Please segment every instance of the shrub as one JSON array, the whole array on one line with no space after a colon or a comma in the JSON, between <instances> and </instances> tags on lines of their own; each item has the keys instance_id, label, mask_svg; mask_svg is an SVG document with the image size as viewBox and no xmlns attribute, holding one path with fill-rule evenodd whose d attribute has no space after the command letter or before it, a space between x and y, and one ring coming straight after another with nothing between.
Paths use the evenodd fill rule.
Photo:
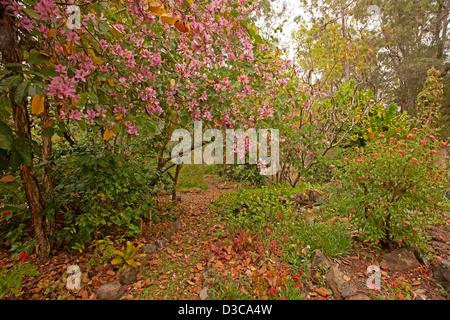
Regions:
<instances>
[{"instance_id":1,"label":"shrub","mask_svg":"<svg viewBox=\"0 0 450 320\"><path fill-rule=\"evenodd\" d=\"M330 186L331 195L329 205L338 212L348 215L353 223L359 229L361 237L374 241L379 241L384 248L394 244L410 247L426 248L426 235L423 230L433 219L438 217L449 203L443 197L448 178L448 170L440 168L435 163L437 150L445 144L439 141L431 134L425 130L413 129L406 134L388 138L381 134L378 139L367 144L365 148L356 147L354 156L350 159L346 158L331 165L334 170L335 175Z\"/></svg>"},{"instance_id":2,"label":"shrub","mask_svg":"<svg viewBox=\"0 0 450 320\"><path fill-rule=\"evenodd\" d=\"M47 215L53 220L52 211L64 216L63 231L59 233L59 242L65 241L69 244L82 243L89 241L100 232L107 234L114 227L123 229L131 236L138 235L141 219L148 219L150 211L156 211L154 196L163 188L163 178L151 168L133 160L130 156L122 155L94 145L59 151L55 151L53 161L53 172L55 184L54 192L48 203L52 204L46 210ZM151 215L156 218L156 213Z\"/></svg>"},{"instance_id":3,"label":"shrub","mask_svg":"<svg viewBox=\"0 0 450 320\"><path fill-rule=\"evenodd\" d=\"M263 186L263 185L267 184L269 180L268 176L263 175L260 173L261 169L256 165L248 164L237 165L219 164L214 165L210 165L206 167L208 172L219 175L227 180L231 181L242 182L247 183L247 185Z\"/></svg>"}]
</instances>

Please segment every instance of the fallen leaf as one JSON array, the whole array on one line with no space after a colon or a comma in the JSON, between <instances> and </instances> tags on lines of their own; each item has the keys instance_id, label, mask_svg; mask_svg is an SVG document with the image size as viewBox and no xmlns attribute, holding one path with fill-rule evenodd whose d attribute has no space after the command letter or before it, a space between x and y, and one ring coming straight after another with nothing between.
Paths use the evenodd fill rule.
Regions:
<instances>
[{"instance_id":1,"label":"fallen leaf","mask_svg":"<svg viewBox=\"0 0 450 320\"><path fill-rule=\"evenodd\" d=\"M310 296L314 296L312 297L317 296L318 296L318 293L314 292L309 292L308 295Z\"/></svg>"},{"instance_id":2,"label":"fallen leaf","mask_svg":"<svg viewBox=\"0 0 450 320\"><path fill-rule=\"evenodd\" d=\"M168 247L167 246L166 251L170 254L174 254L175 252L172 248Z\"/></svg>"},{"instance_id":3,"label":"fallen leaf","mask_svg":"<svg viewBox=\"0 0 450 320\"><path fill-rule=\"evenodd\" d=\"M147 287L151 285L152 284L152 280L151 282L150 278L147 278L143 281L142 286L143 287Z\"/></svg>"},{"instance_id":4,"label":"fallen leaf","mask_svg":"<svg viewBox=\"0 0 450 320\"><path fill-rule=\"evenodd\" d=\"M109 271L106 271L106 275L107 274L111 276L114 276L115 274L115 272L111 270L107 270Z\"/></svg>"},{"instance_id":5,"label":"fallen leaf","mask_svg":"<svg viewBox=\"0 0 450 320\"><path fill-rule=\"evenodd\" d=\"M343 280L348 281L350 281L350 277L344 274L343 276Z\"/></svg>"},{"instance_id":6,"label":"fallen leaf","mask_svg":"<svg viewBox=\"0 0 450 320\"><path fill-rule=\"evenodd\" d=\"M194 284L195 286L195 283L189 280L186 280L186 281L188 284L193 286Z\"/></svg>"},{"instance_id":7,"label":"fallen leaf","mask_svg":"<svg viewBox=\"0 0 450 320\"><path fill-rule=\"evenodd\" d=\"M267 281L269 285L270 286L274 288L277 286L278 276L268 277L269 276L264 276L264 277Z\"/></svg>"},{"instance_id":8,"label":"fallen leaf","mask_svg":"<svg viewBox=\"0 0 450 320\"><path fill-rule=\"evenodd\" d=\"M414 286L420 285L422 283L418 280L416 280L411 284Z\"/></svg>"},{"instance_id":9,"label":"fallen leaf","mask_svg":"<svg viewBox=\"0 0 450 320\"><path fill-rule=\"evenodd\" d=\"M328 297L326 296L330 295L330 293L326 288L322 287L318 288L315 291L319 294L324 297Z\"/></svg>"},{"instance_id":10,"label":"fallen leaf","mask_svg":"<svg viewBox=\"0 0 450 320\"><path fill-rule=\"evenodd\" d=\"M202 267L201 263L197 263L197 268L199 271L203 270L203 265Z\"/></svg>"},{"instance_id":11,"label":"fallen leaf","mask_svg":"<svg viewBox=\"0 0 450 320\"><path fill-rule=\"evenodd\" d=\"M12 175L8 175L3 177L0 179L0 182L5 183L7 183L15 181L15 177Z\"/></svg>"},{"instance_id":12,"label":"fallen leaf","mask_svg":"<svg viewBox=\"0 0 450 320\"><path fill-rule=\"evenodd\" d=\"M82 290L81 293L81 299L84 300L89 300L88 294L87 290Z\"/></svg>"},{"instance_id":13,"label":"fallen leaf","mask_svg":"<svg viewBox=\"0 0 450 320\"><path fill-rule=\"evenodd\" d=\"M153 260L149 261L149 263L150 264L156 268L157 269L159 269L162 265L161 261L157 260Z\"/></svg>"},{"instance_id":14,"label":"fallen leaf","mask_svg":"<svg viewBox=\"0 0 450 320\"><path fill-rule=\"evenodd\" d=\"M259 272L260 275L264 274L266 272L267 268L264 264L260 269Z\"/></svg>"}]
</instances>

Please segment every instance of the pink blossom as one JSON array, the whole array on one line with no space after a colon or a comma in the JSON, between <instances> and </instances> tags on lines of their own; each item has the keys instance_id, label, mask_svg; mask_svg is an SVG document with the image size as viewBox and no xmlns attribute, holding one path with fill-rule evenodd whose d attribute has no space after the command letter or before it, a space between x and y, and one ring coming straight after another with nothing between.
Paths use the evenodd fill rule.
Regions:
<instances>
[{"instance_id":1,"label":"pink blossom","mask_svg":"<svg viewBox=\"0 0 450 320\"><path fill-rule=\"evenodd\" d=\"M59 10L54 1L50 0L42 0L34 6L33 10L37 12L39 15L39 20L45 21L50 20L53 22L55 22L57 18L61 17Z\"/></svg>"},{"instance_id":2,"label":"pink blossom","mask_svg":"<svg viewBox=\"0 0 450 320\"><path fill-rule=\"evenodd\" d=\"M435 154L438 152L435 150L431 150L432 153Z\"/></svg>"},{"instance_id":3,"label":"pink blossom","mask_svg":"<svg viewBox=\"0 0 450 320\"><path fill-rule=\"evenodd\" d=\"M414 232L417 232L418 230L418 229L414 227L415 228L412 228L413 233Z\"/></svg>"},{"instance_id":4,"label":"pink blossom","mask_svg":"<svg viewBox=\"0 0 450 320\"><path fill-rule=\"evenodd\" d=\"M74 79L76 79L83 82L86 82L86 77L90 75L91 72L88 70L81 69L77 69L76 71L76 75L75 75Z\"/></svg>"},{"instance_id":5,"label":"pink blossom","mask_svg":"<svg viewBox=\"0 0 450 320\"><path fill-rule=\"evenodd\" d=\"M64 75L59 75L61 76L54 77L51 81L51 82L48 86L48 93L46 93L50 96L55 96L60 99L71 98L77 98L76 94L75 83L74 79L72 79Z\"/></svg>"},{"instance_id":6,"label":"pink blossom","mask_svg":"<svg viewBox=\"0 0 450 320\"><path fill-rule=\"evenodd\" d=\"M332 164L328 167L333 168L336 166Z\"/></svg>"},{"instance_id":7,"label":"pink blossom","mask_svg":"<svg viewBox=\"0 0 450 320\"><path fill-rule=\"evenodd\" d=\"M434 135L430 135L429 138L433 140L435 139L435 136Z\"/></svg>"},{"instance_id":8,"label":"pink blossom","mask_svg":"<svg viewBox=\"0 0 450 320\"><path fill-rule=\"evenodd\" d=\"M412 131L417 131L418 129L417 128L413 128Z\"/></svg>"},{"instance_id":9,"label":"pink blossom","mask_svg":"<svg viewBox=\"0 0 450 320\"><path fill-rule=\"evenodd\" d=\"M424 145L426 145L427 142L425 140L421 140L420 143Z\"/></svg>"},{"instance_id":10,"label":"pink blossom","mask_svg":"<svg viewBox=\"0 0 450 320\"><path fill-rule=\"evenodd\" d=\"M379 135L380 138L384 138L386 136L382 134Z\"/></svg>"},{"instance_id":11,"label":"pink blossom","mask_svg":"<svg viewBox=\"0 0 450 320\"><path fill-rule=\"evenodd\" d=\"M408 134L407 137L407 139L411 140L412 139L414 135L412 134Z\"/></svg>"},{"instance_id":12,"label":"pink blossom","mask_svg":"<svg viewBox=\"0 0 450 320\"><path fill-rule=\"evenodd\" d=\"M415 163L417 164L418 160L415 158L410 159Z\"/></svg>"},{"instance_id":13,"label":"pink blossom","mask_svg":"<svg viewBox=\"0 0 450 320\"><path fill-rule=\"evenodd\" d=\"M60 64L56 64L58 65L55 65L55 71L59 73L67 73L67 67Z\"/></svg>"}]
</instances>

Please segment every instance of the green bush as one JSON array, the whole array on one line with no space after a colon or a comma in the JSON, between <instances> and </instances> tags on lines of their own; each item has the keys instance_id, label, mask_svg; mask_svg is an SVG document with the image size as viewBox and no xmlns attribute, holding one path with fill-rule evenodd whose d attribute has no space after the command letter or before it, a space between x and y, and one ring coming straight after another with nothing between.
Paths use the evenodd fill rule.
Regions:
<instances>
[{"instance_id":1,"label":"green bush","mask_svg":"<svg viewBox=\"0 0 450 320\"><path fill-rule=\"evenodd\" d=\"M225 179L231 181L242 182L248 185L252 185L260 187L261 186L266 185L269 179L268 176L262 175L260 172L260 168L256 165L246 164L238 165L217 164L213 165L206 166L206 170L211 173L216 174Z\"/></svg>"},{"instance_id":2,"label":"green bush","mask_svg":"<svg viewBox=\"0 0 450 320\"><path fill-rule=\"evenodd\" d=\"M63 214L64 219L62 231L58 235L58 242L66 241L67 244L82 244L93 239L100 232L106 234L114 227L123 229L131 236L138 234L141 219L148 219L150 211L156 211L154 196L165 186L169 186L170 182L149 167L133 160L132 157L114 153L109 149L93 145L71 149L55 150L52 161L55 186L53 194L48 199L49 205L45 211L48 218L53 219ZM152 212L152 217L156 217L156 212Z\"/></svg>"},{"instance_id":3,"label":"green bush","mask_svg":"<svg viewBox=\"0 0 450 320\"><path fill-rule=\"evenodd\" d=\"M335 176L330 186L330 200L328 204L335 212L350 216L351 222L359 229L361 237L373 241L377 241L385 248L394 244L410 247L426 248L426 235L423 229L439 216L448 205L448 201L444 201L444 193L449 180L448 170L444 170L435 164L437 151L441 147L440 143L432 134L424 130L413 129L409 132L388 138L381 133L376 141L369 142L365 148L355 148L355 153L353 157L337 161L330 166L334 169Z\"/></svg>"},{"instance_id":4,"label":"green bush","mask_svg":"<svg viewBox=\"0 0 450 320\"><path fill-rule=\"evenodd\" d=\"M304 191L304 186L300 186L295 188L285 185L273 185L266 186L256 189L237 190L216 199L212 202L211 208L219 213L223 219L227 219L231 222L230 226L237 226L240 228L251 229L256 226L261 227L267 224L275 224L279 222L292 219L293 215L293 206L286 204L283 200L287 200L292 194Z\"/></svg>"}]
</instances>

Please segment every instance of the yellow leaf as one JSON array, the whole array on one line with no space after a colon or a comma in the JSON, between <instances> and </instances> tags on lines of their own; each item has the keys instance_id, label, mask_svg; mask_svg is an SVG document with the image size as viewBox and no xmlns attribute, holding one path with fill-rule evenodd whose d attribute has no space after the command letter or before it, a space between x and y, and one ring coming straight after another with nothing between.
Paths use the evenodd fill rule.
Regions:
<instances>
[{"instance_id":1,"label":"yellow leaf","mask_svg":"<svg viewBox=\"0 0 450 320\"><path fill-rule=\"evenodd\" d=\"M109 129L105 130L105 131L103 135L103 140L107 141L108 140L111 138L114 133L114 131Z\"/></svg>"},{"instance_id":2,"label":"yellow leaf","mask_svg":"<svg viewBox=\"0 0 450 320\"><path fill-rule=\"evenodd\" d=\"M54 38L56 34L56 30L53 28L51 30L50 28L48 35L50 36L48 37Z\"/></svg>"},{"instance_id":3,"label":"yellow leaf","mask_svg":"<svg viewBox=\"0 0 450 320\"><path fill-rule=\"evenodd\" d=\"M175 79L171 79L170 81L170 85L173 86L175 86L176 82Z\"/></svg>"},{"instance_id":4,"label":"yellow leaf","mask_svg":"<svg viewBox=\"0 0 450 320\"><path fill-rule=\"evenodd\" d=\"M122 118L123 114L119 114L116 118L116 120L120 120Z\"/></svg>"},{"instance_id":5,"label":"yellow leaf","mask_svg":"<svg viewBox=\"0 0 450 320\"><path fill-rule=\"evenodd\" d=\"M155 15L160 16L163 14L167 13L167 9L165 9L165 8L160 2L156 1L153 1L149 3L149 10Z\"/></svg>"},{"instance_id":6,"label":"yellow leaf","mask_svg":"<svg viewBox=\"0 0 450 320\"><path fill-rule=\"evenodd\" d=\"M165 13L161 15L161 19L162 21L171 25L175 24L180 18L176 16L171 13Z\"/></svg>"},{"instance_id":7,"label":"yellow leaf","mask_svg":"<svg viewBox=\"0 0 450 320\"><path fill-rule=\"evenodd\" d=\"M32 114L39 114L43 112L44 110L44 97L41 97L37 94L33 97L31 106L32 108Z\"/></svg>"},{"instance_id":8,"label":"yellow leaf","mask_svg":"<svg viewBox=\"0 0 450 320\"><path fill-rule=\"evenodd\" d=\"M116 265L122 263L123 260L120 258L115 258L111 260L111 264L114 265Z\"/></svg>"},{"instance_id":9,"label":"yellow leaf","mask_svg":"<svg viewBox=\"0 0 450 320\"><path fill-rule=\"evenodd\" d=\"M5 183L7 183L15 181L15 177L12 175L8 175L3 177L0 179L0 182Z\"/></svg>"},{"instance_id":10,"label":"yellow leaf","mask_svg":"<svg viewBox=\"0 0 450 320\"><path fill-rule=\"evenodd\" d=\"M44 126L46 128L51 127L53 123L54 119L49 119L51 120L48 120Z\"/></svg>"},{"instance_id":11,"label":"yellow leaf","mask_svg":"<svg viewBox=\"0 0 450 320\"><path fill-rule=\"evenodd\" d=\"M109 28L110 32L114 35L117 36L121 36L122 34L123 33L114 26L110 25Z\"/></svg>"},{"instance_id":12,"label":"yellow leaf","mask_svg":"<svg viewBox=\"0 0 450 320\"><path fill-rule=\"evenodd\" d=\"M110 86L114 86L114 81L111 79L107 79L107 81Z\"/></svg>"}]
</instances>

